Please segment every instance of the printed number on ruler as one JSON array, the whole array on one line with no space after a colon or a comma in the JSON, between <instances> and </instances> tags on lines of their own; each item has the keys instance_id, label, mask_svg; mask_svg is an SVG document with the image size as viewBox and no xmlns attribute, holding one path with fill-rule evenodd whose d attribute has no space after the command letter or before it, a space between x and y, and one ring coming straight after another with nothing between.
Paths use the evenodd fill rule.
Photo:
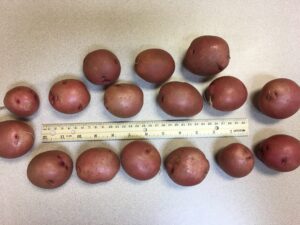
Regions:
<instances>
[{"instance_id":1,"label":"printed number on ruler","mask_svg":"<svg viewBox=\"0 0 300 225\"><path fill-rule=\"evenodd\" d=\"M118 122L101 122L79 123L42 124L42 142L48 142L80 141L97 140L106 140L129 139L144 139L167 138L217 137L234 136L247 136L249 132L248 124L248 120L244 118L240 118L236 119L218 119L196 120L181 120L159 121L140 121Z\"/></svg>"}]
</instances>

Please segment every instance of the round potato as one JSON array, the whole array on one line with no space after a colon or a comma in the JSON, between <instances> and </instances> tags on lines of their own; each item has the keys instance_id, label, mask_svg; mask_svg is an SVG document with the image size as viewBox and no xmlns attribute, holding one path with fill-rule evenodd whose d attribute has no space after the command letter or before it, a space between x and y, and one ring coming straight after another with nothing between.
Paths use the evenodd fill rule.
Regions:
<instances>
[{"instance_id":1,"label":"round potato","mask_svg":"<svg viewBox=\"0 0 300 225\"><path fill-rule=\"evenodd\" d=\"M226 68L229 63L230 58L229 47L226 41L220 37L214 36L200 36L192 41L186 53L183 63L186 68L191 72L198 75L207 76L214 75L220 72Z\"/></svg>"},{"instance_id":2,"label":"round potato","mask_svg":"<svg viewBox=\"0 0 300 225\"><path fill-rule=\"evenodd\" d=\"M124 147L121 153L121 162L122 166L127 174L134 178L138 180L147 180L152 178L159 172L161 163L161 158L159 153L155 147L149 143L142 141L133 141Z\"/></svg>"},{"instance_id":3,"label":"round potato","mask_svg":"<svg viewBox=\"0 0 300 225\"><path fill-rule=\"evenodd\" d=\"M227 146L218 152L216 156L217 162L221 169L229 175L238 178L243 177L249 174L252 170L254 166L254 157L251 151L246 146L239 143L234 143Z\"/></svg>"},{"instance_id":4,"label":"round potato","mask_svg":"<svg viewBox=\"0 0 300 225\"><path fill-rule=\"evenodd\" d=\"M165 160L165 167L170 178L176 183L183 186L191 186L196 185L203 181L207 174L210 166L208 161L202 151L196 148L192 147L180 147L175 150L169 154Z\"/></svg>"},{"instance_id":5,"label":"round potato","mask_svg":"<svg viewBox=\"0 0 300 225\"><path fill-rule=\"evenodd\" d=\"M259 93L258 98L258 107L261 112L270 117L277 119L282 119L287 118L295 114L299 110L300 106L300 87L293 81L289 79L283 78L278 78L280 79L275 79L266 83L262 89Z\"/></svg>"},{"instance_id":6,"label":"round potato","mask_svg":"<svg viewBox=\"0 0 300 225\"><path fill-rule=\"evenodd\" d=\"M30 88L25 86L18 86L9 90L6 94L4 98L4 104L5 106L9 111L17 116L22 117L27 117L32 115L38 110L40 101L38 96L36 92Z\"/></svg>"},{"instance_id":7,"label":"round potato","mask_svg":"<svg viewBox=\"0 0 300 225\"><path fill-rule=\"evenodd\" d=\"M65 153L61 151L57 150L52 150L45 152L41 153L34 157L30 162L27 169L27 176L31 183L41 188L50 189L56 188L64 184L68 180L72 173L73 167L73 163L71 158Z\"/></svg>"},{"instance_id":8,"label":"round potato","mask_svg":"<svg viewBox=\"0 0 300 225\"><path fill-rule=\"evenodd\" d=\"M52 106L58 111L67 114L72 114L77 113L85 109L89 103L90 101L90 95L84 83L78 80L74 79L66 79L58 82L53 85L50 90L49 95L49 101Z\"/></svg>"},{"instance_id":9,"label":"round potato","mask_svg":"<svg viewBox=\"0 0 300 225\"><path fill-rule=\"evenodd\" d=\"M35 136L32 127L25 123L20 121L11 120L7 120L9 121L0 122L0 138L1 142L0 149L0 156L6 158L15 158L23 155L29 151L32 147L34 143Z\"/></svg>"},{"instance_id":10,"label":"round potato","mask_svg":"<svg viewBox=\"0 0 300 225\"><path fill-rule=\"evenodd\" d=\"M116 175L119 170L120 166L120 162L118 156L112 150L105 148L91 148L82 153L78 158L76 162L76 169L78 177L82 180L88 183L94 184L96 183L110 181Z\"/></svg>"},{"instance_id":11,"label":"round potato","mask_svg":"<svg viewBox=\"0 0 300 225\"><path fill-rule=\"evenodd\" d=\"M132 84L128 84L122 83L124 84L117 84L109 86L105 91L104 98L104 105L109 112L118 117L125 118L131 117L139 113L143 105L143 93L141 89L136 85Z\"/></svg>"},{"instance_id":12,"label":"round potato","mask_svg":"<svg viewBox=\"0 0 300 225\"><path fill-rule=\"evenodd\" d=\"M218 78L211 82L211 83L208 87L205 92L205 98L208 103L214 108L221 111L231 111L235 110L239 108L246 102L248 94L247 90L244 84L238 79L234 77L230 76L224 76Z\"/></svg>"},{"instance_id":13,"label":"round potato","mask_svg":"<svg viewBox=\"0 0 300 225\"><path fill-rule=\"evenodd\" d=\"M300 163L300 141L295 138L291 136L282 134L277 134L279 135L274 135L262 141L258 146L255 152L257 157L267 166L270 168L280 172L288 172L294 170L299 167Z\"/></svg>"},{"instance_id":14,"label":"round potato","mask_svg":"<svg viewBox=\"0 0 300 225\"><path fill-rule=\"evenodd\" d=\"M175 63L172 57L169 53L164 50L160 49L147 49L138 54L138 55L135 60L135 65L134 67L137 74L143 79L148 82L156 84L160 84L166 81L171 77L174 72L175 68Z\"/></svg>"},{"instance_id":15,"label":"round potato","mask_svg":"<svg viewBox=\"0 0 300 225\"><path fill-rule=\"evenodd\" d=\"M202 110L203 104L203 100L201 95L195 87L185 82L174 81L164 84L159 91L157 98L158 103L161 108L168 114L175 117L188 117L193 116L197 114Z\"/></svg>"},{"instance_id":16,"label":"round potato","mask_svg":"<svg viewBox=\"0 0 300 225\"><path fill-rule=\"evenodd\" d=\"M93 83L99 85L108 85L114 83L119 77L121 69L121 67L120 63L118 59L113 53L108 50L104 49L100 49L94 51L90 53L84 58L83 67L83 71L88 80Z\"/></svg>"}]
</instances>

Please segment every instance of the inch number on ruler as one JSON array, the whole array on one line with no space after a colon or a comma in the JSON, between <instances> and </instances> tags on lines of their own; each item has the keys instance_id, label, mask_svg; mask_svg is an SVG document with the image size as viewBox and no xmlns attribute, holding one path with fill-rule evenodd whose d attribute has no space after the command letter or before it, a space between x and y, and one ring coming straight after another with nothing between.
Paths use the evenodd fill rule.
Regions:
<instances>
[{"instance_id":1,"label":"inch number on ruler","mask_svg":"<svg viewBox=\"0 0 300 225\"><path fill-rule=\"evenodd\" d=\"M101 122L79 123L42 124L42 141L45 142L82 141L95 140L106 140L129 139L146 139L163 138L212 137L239 136L247 136L249 132L248 124L248 120L244 118L240 118L236 119L218 119L196 120L185 120L155 121L140 121L118 122Z\"/></svg>"}]
</instances>

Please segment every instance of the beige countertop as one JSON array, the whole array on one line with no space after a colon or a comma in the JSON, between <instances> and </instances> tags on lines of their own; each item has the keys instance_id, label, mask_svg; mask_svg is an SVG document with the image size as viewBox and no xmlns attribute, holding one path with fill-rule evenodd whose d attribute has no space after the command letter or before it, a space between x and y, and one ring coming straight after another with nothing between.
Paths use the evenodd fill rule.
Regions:
<instances>
[{"instance_id":1,"label":"beige countertop","mask_svg":"<svg viewBox=\"0 0 300 225\"><path fill-rule=\"evenodd\" d=\"M300 2L296 0L260 0L230 1L222 0L158 1L130 0L100 1L93 0L79 1L10 1L0 0L0 78L0 100L9 88L18 84L29 84L37 91L41 99L40 111L30 121L36 132L36 140L34 148L24 156L14 160L0 159L0 190L1 208L0 212L1 224L6 225L60 224L147 225L197 225L201 224L212 225L228 224L233 225L294 225L300 222L300 169L287 173L276 173L267 168L257 160L254 169L250 175L241 179L233 179L224 174L214 162L214 153L223 146L237 140L251 148L259 141L274 134L285 133L300 139L300 112L285 120L273 120L262 115L252 105L250 97L268 81L278 77L286 77L300 83L299 67L300 53ZM143 182L137 181L127 176L122 169L111 182L93 185L86 184L79 180L74 169L71 179L62 187L52 190L45 190L35 187L27 180L26 169L30 159L40 152L56 148L65 149L75 161L79 153L90 146L108 146L118 153L128 141L83 142L69 143L41 144L41 123L104 121L119 121L105 110L102 102L103 90L87 81L82 74L82 60L89 51L99 48L107 48L114 52L119 58L122 68L120 81L136 82L144 89L145 103L140 113L130 120L157 120L174 119L161 111L155 103L155 97L158 91L137 77L132 68L135 57L141 50L152 47L163 48L172 55L176 63L176 70L171 79L188 81L202 92L209 83L200 83L198 78L185 71L181 65L182 58L191 41L198 36L207 34L218 35L228 41L231 53L231 60L228 67L219 75L235 75L244 82L249 92L249 98L244 106L232 113L221 113L211 109L207 106L193 119L246 117L250 121L250 133L249 137L158 140L150 140L164 157L172 150L181 146L195 146L203 150L212 165L207 177L201 184L191 187L180 187L170 180L163 169L154 179ZM50 86L55 81L67 77L76 77L83 80L88 86L91 94L91 104L81 113L70 116L58 113L51 108L47 97ZM1 121L13 117L7 112L2 110L0 116Z\"/></svg>"}]
</instances>

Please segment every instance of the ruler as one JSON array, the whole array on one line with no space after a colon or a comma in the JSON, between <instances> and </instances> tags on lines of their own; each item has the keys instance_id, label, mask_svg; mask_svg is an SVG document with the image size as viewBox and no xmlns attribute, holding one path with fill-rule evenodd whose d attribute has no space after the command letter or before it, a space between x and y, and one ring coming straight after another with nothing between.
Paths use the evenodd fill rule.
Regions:
<instances>
[{"instance_id":1,"label":"ruler","mask_svg":"<svg viewBox=\"0 0 300 225\"><path fill-rule=\"evenodd\" d=\"M249 130L248 119L242 118L236 118L234 119L223 119L189 120L165 120L143 121L113 122L100 122L78 123L66 123L46 124L42 124L42 142L56 142L79 141L113 140L132 139L150 139L173 138L188 138L211 137L242 136L248 136Z\"/></svg>"}]
</instances>

